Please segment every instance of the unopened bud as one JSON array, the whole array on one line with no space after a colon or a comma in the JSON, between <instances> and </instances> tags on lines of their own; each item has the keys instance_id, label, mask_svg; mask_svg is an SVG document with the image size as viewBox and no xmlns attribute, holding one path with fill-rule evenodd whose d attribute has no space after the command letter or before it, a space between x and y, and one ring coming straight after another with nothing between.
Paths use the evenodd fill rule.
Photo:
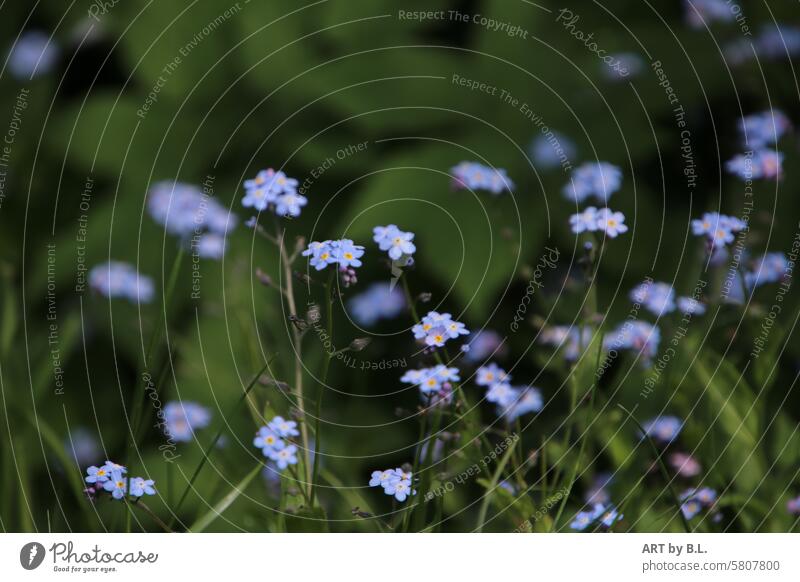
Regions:
<instances>
[{"instance_id":1,"label":"unopened bud","mask_svg":"<svg viewBox=\"0 0 800 582\"><path fill-rule=\"evenodd\" d=\"M321 312L320 307L316 304L311 304L307 312L306 316L306 320L313 325L319 322L321 318Z\"/></svg>"},{"instance_id":2,"label":"unopened bud","mask_svg":"<svg viewBox=\"0 0 800 582\"><path fill-rule=\"evenodd\" d=\"M371 342L370 338L365 337L363 338L357 338L352 341L349 346L349 349L354 352L359 352L366 348Z\"/></svg>"},{"instance_id":3,"label":"unopened bud","mask_svg":"<svg viewBox=\"0 0 800 582\"><path fill-rule=\"evenodd\" d=\"M256 273L255 271L256 276L260 283L266 286L272 286L272 280L270 276L260 268L256 268Z\"/></svg>"}]
</instances>

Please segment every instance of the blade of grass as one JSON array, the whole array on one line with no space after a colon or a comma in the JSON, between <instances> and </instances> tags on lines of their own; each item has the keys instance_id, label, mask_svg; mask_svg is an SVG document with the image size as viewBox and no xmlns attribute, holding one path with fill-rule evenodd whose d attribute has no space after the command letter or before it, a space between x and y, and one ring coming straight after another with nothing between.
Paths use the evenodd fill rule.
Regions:
<instances>
[{"instance_id":1,"label":"blade of grass","mask_svg":"<svg viewBox=\"0 0 800 582\"><path fill-rule=\"evenodd\" d=\"M237 499L249 484L260 472L264 466L260 461L234 488L213 507L196 521L187 531L197 533L204 531L212 523Z\"/></svg>"},{"instance_id":2,"label":"blade of grass","mask_svg":"<svg viewBox=\"0 0 800 582\"><path fill-rule=\"evenodd\" d=\"M173 526L180 508L188 495L200 473L208 460L224 432L225 423L223 422L214 437L207 446L199 463L195 469L187 485L172 512L173 516L169 523L169 527ZM247 386L239 399L234 405L229 412L229 416L233 415L247 398L250 392L257 382L260 377L268 368L275 356L269 358L266 364L256 373L251 381Z\"/></svg>"},{"instance_id":3,"label":"blade of grass","mask_svg":"<svg viewBox=\"0 0 800 582\"><path fill-rule=\"evenodd\" d=\"M507 463L513 454L517 443L513 445L508 447L503 456L500 460L493 474L488 487L483 497L478 516L475 532L480 533L482 531L492 494L498 483Z\"/></svg>"}]
</instances>

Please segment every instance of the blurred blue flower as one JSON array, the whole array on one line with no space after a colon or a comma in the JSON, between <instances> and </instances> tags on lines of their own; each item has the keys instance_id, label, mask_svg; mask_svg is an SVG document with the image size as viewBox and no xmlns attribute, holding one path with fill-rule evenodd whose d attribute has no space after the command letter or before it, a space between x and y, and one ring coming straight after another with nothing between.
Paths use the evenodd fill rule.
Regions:
<instances>
[{"instance_id":1,"label":"blurred blue flower","mask_svg":"<svg viewBox=\"0 0 800 582\"><path fill-rule=\"evenodd\" d=\"M61 50L55 41L50 39L49 35L39 30L32 30L23 32L12 48L8 56L8 68L12 75L23 80L46 74L53 69L59 58Z\"/></svg>"},{"instance_id":2,"label":"blurred blue flower","mask_svg":"<svg viewBox=\"0 0 800 582\"><path fill-rule=\"evenodd\" d=\"M691 315L703 315L706 311L706 305L691 297L679 297L677 300L677 306L681 313Z\"/></svg>"},{"instance_id":3,"label":"blurred blue flower","mask_svg":"<svg viewBox=\"0 0 800 582\"><path fill-rule=\"evenodd\" d=\"M632 301L640 304L657 316L674 311L676 306L675 301L675 292L671 284L660 282L654 282L648 280L638 285L631 291L629 296Z\"/></svg>"},{"instance_id":4,"label":"blurred blue flower","mask_svg":"<svg viewBox=\"0 0 800 582\"><path fill-rule=\"evenodd\" d=\"M383 319L391 319L402 313L406 306L405 296L398 288L393 288L387 283L374 283L363 292L352 297L348 302L348 308L354 320L361 326L371 326Z\"/></svg>"},{"instance_id":5,"label":"blurred blue flower","mask_svg":"<svg viewBox=\"0 0 800 582\"><path fill-rule=\"evenodd\" d=\"M508 176L506 170L499 168L495 169L476 162L465 162L460 163L451 169L453 179L452 183L454 188L458 189L481 190L486 190L495 194L499 194L506 190L510 191L514 189L514 184Z\"/></svg>"},{"instance_id":6,"label":"blurred blue flower","mask_svg":"<svg viewBox=\"0 0 800 582\"><path fill-rule=\"evenodd\" d=\"M774 179L782 179L782 165L784 158L784 153L768 149L760 149L755 151L752 155L742 154L735 156L726 163L726 169L731 173L743 180Z\"/></svg>"},{"instance_id":7,"label":"blurred blue flower","mask_svg":"<svg viewBox=\"0 0 800 582\"><path fill-rule=\"evenodd\" d=\"M538 135L531 143L529 149L529 153L537 168L547 169L551 169L567 163L577 155L577 149L575 143L568 137L558 132L553 131L547 134Z\"/></svg>"},{"instance_id":8,"label":"blurred blue flower","mask_svg":"<svg viewBox=\"0 0 800 582\"><path fill-rule=\"evenodd\" d=\"M480 386L490 386L495 383L502 382L507 382L511 380L511 376L502 369L496 363L492 362L485 366L479 367L476 371L476 384Z\"/></svg>"},{"instance_id":9,"label":"blurred blue flower","mask_svg":"<svg viewBox=\"0 0 800 582\"><path fill-rule=\"evenodd\" d=\"M74 458L78 465L87 465L102 458L102 450L96 437L93 432L84 427L75 427L64 440L64 448L69 458Z\"/></svg>"},{"instance_id":10,"label":"blurred blue flower","mask_svg":"<svg viewBox=\"0 0 800 582\"><path fill-rule=\"evenodd\" d=\"M237 224L239 218L197 186L179 181L160 181L152 185L147 196L147 208L154 221L163 226L170 234L185 238L208 231L223 236L227 235Z\"/></svg>"},{"instance_id":11,"label":"blurred blue flower","mask_svg":"<svg viewBox=\"0 0 800 582\"><path fill-rule=\"evenodd\" d=\"M275 214L279 216L287 216L296 217L300 216L302 207L304 207L307 203L307 198L295 192L289 192L278 196L275 200Z\"/></svg>"},{"instance_id":12,"label":"blurred blue flower","mask_svg":"<svg viewBox=\"0 0 800 582\"><path fill-rule=\"evenodd\" d=\"M685 12L687 22L692 28L699 29L704 28L715 21L730 22L736 19L729 3L724 0L684 0Z\"/></svg>"},{"instance_id":13,"label":"blurred blue flower","mask_svg":"<svg viewBox=\"0 0 800 582\"><path fill-rule=\"evenodd\" d=\"M164 408L164 413L165 431L168 437L179 442L190 442L194 437L194 431L205 428L210 424L211 414L208 409L197 403L189 401L171 401L166 404Z\"/></svg>"},{"instance_id":14,"label":"blurred blue flower","mask_svg":"<svg viewBox=\"0 0 800 582\"><path fill-rule=\"evenodd\" d=\"M532 387L515 388L514 397L513 401L506 405L501 404L499 407L499 413L503 415L508 423L512 423L518 418L527 414L541 411L543 407L543 399L541 393L538 388Z\"/></svg>"},{"instance_id":15,"label":"blurred blue flower","mask_svg":"<svg viewBox=\"0 0 800 582\"><path fill-rule=\"evenodd\" d=\"M606 204L611 195L620 189L622 184L622 169L607 162L588 162L576 168L572 172L570 182L562 190L564 197L579 204L591 196Z\"/></svg>"},{"instance_id":16,"label":"blurred blue flower","mask_svg":"<svg viewBox=\"0 0 800 582\"><path fill-rule=\"evenodd\" d=\"M749 115L742 118L739 128L743 145L748 148L757 149L776 144L780 139L784 135L791 129L792 125L789 119L784 113L779 110L768 110L762 112Z\"/></svg>"},{"instance_id":17,"label":"blurred blue flower","mask_svg":"<svg viewBox=\"0 0 800 582\"><path fill-rule=\"evenodd\" d=\"M678 437L683 427L683 422L680 418L673 416L661 416L648 420L643 426L646 435L656 442L665 445L670 443Z\"/></svg>"},{"instance_id":18,"label":"blurred blue flower","mask_svg":"<svg viewBox=\"0 0 800 582\"><path fill-rule=\"evenodd\" d=\"M503 339L497 331L487 329L473 333L467 339L467 343L463 344L461 349L464 354L464 359L473 364L485 361L486 358L495 355L502 357L507 350L503 343Z\"/></svg>"},{"instance_id":19,"label":"blurred blue flower","mask_svg":"<svg viewBox=\"0 0 800 582\"><path fill-rule=\"evenodd\" d=\"M88 276L89 286L95 291L109 298L124 298L134 303L150 303L154 297L154 285L152 279L139 273L132 265L118 261L109 261L97 265L90 270Z\"/></svg>"}]
</instances>

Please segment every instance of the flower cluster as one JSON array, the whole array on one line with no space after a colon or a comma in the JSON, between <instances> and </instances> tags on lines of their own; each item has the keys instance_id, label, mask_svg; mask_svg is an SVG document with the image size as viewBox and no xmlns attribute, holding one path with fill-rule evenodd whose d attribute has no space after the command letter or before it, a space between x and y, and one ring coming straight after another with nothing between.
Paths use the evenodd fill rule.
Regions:
<instances>
[{"instance_id":1,"label":"flower cluster","mask_svg":"<svg viewBox=\"0 0 800 582\"><path fill-rule=\"evenodd\" d=\"M349 239L338 240L312 241L302 253L303 256L310 257L309 264L318 271L324 270L328 266L336 263L339 267L339 273L342 283L346 288L357 283L357 275L355 269L363 264L360 259L364 254L364 246L356 245Z\"/></svg>"},{"instance_id":2,"label":"flower cluster","mask_svg":"<svg viewBox=\"0 0 800 582\"><path fill-rule=\"evenodd\" d=\"M380 250L387 251L390 258L394 261L400 261L402 258L406 264L417 249L413 242L414 237L414 233L402 231L394 224L384 226L376 226L373 230L374 235L373 239L379 246Z\"/></svg>"},{"instance_id":3,"label":"flower cluster","mask_svg":"<svg viewBox=\"0 0 800 582\"><path fill-rule=\"evenodd\" d=\"M147 200L148 210L154 221L163 226L169 233L189 242L193 252L203 258L220 259L224 253L226 237L237 224L237 217L196 185L173 181L162 181L154 184L149 190Z\"/></svg>"},{"instance_id":4,"label":"flower cluster","mask_svg":"<svg viewBox=\"0 0 800 582\"><path fill-rule=\"evenodd\" d=\"M722 215L717 212L708 212L703 214L700 219L693 219L691 222L692 233L697 236L706 236L709 242L714 248L731 243L734 239L734 234L739 232L747 227L746 223L738 218L726 215Z\"/></svg>"},{"instance_id":5,"label":"flower cluster","mask_svg":"<svg viewBox=\"0 0 800 582\"><path fill-rule=\"evenodd\" d=\"M287 442L290 437L295 437L299 435L296 422L286 420L280 416L275 416L267 425L260 428L253 441L253 445L261 449L262 454L276 464L279 470L284 470L290 465L294 465L298 463L296 446Z\"/></svg>"},{"instance_id":6,"label":"flower cluster","mask_svg":"<svg viewBox=\"0 0 800 582\"><path fill-rule=\"evenodd\" d=\"M210 424L211 414L207 408L197 403L189 401L173 401L167 403L164 408L164 428L166 435L174 441L183 442L190 442L194 437L194 431L205 428Z\"/></svg>"},{"instance_id":7,"label":"flower cluster","mask_svg":"<svg viewBox=\"0 0 800 582\"><path fill-rule=\"evenodd\" d=\"M596 530L597 527L610 528L617 522L623 519L624 516L618 512L614 505L606 503L597 503L590 510L578 512L570 524L570 528L577 531L584 531L591 527Z\"/></svg>"},{"instance_id":8,"label":"flower cluster","mask_svg":"<svg viewBox=\"0 0 800 582\"><path fill-rule=\"evenodd\" d=\"M452 401L453 387L452 383L460 381L459 370L454 367L448 367L441 364L432 367L415 370L408 370L400 379L401 382L419 387L422 398L424 402L434 404L448 404Z\"/></svg>"},{"instance_id":9,"label":"flower cluster","mask_svg":"<svg viewBox=\"0 0 800 582\"><path fill-rule=\"evenodd\" d=\"M412 327L412 331L416 339L423 340L428 347L442 347L448 340L457 338L461 335L468 335L470 332L463 323L453 320L450 313L440 313L432 311L422 318L421 322Z\"/></svg>"},{"instance_id":10,"label":"flower cluster","mask_svg":"<svg viewBox=\"0 0 800 582\"><path fill-rule=\"evenodd\" d=\"M401 468L395 469L387 469L383 471L373 471L369 483L369 487L374 487L381 486L385 494L392 496L398 501L402 502L406 500L408 496L417 494L413 488L413 477L411 471L405 471Z\"/></svg>"},{"instance_id":11,"label":"flower cluster","mask_svg":"<svg viewBox=\"0 0 800 582\"><path fill-rule=\"evenodd\" d=\"M729 4L724 0L684 0L686 18L687 22L692 28L701 29L714 21L730 22L735 20L735 15Z\"/></svg>"},{"instance_id":12,"label":"flower cluster","mask_svg":"<svg viewBox=\"0 0 800 582\"><path fill-rule=\"evenodd\" d=\"M311 257L309 263L313 267L318 271L324 270L328 265L338 264L340 269L344 270L354 267L360 267L363 263L359 260L364 254L364 247L357 245L350 239L341 239L339 240L327 240L320 242L315 241L310 243L307 248L302 253L303 256Z\"/></svg>"},{"instance_id":13,"label":"flower cluster","mask_svg":"<svg viewBox=\"0 0 800 582\"><path fill-rule=\"evenodd\" d=\"M128 492L128 486L130 481L130 496L137 498L147 495L155 495L154 481L140 477L130 478L126 476L127 468L111 461L107 461L101 467L91 466L87 468L85 482L90 485L84 492L92 499L98 494L104 491L110 493L113 498L118 500L124 498Z\"/></svg>"},{"instance_id":14,"label":"flower cluster","mask_svg":"<svg viewBox=\"0 0 800 582\"><path fill-rule=\"evenodd\" d=\"M717 499L717 495L716 491L707 487L699 489L692 488L685 491L680 495L681 507L681 511L686 519L691 519L700 513L701 511L714 508Z\"/></svg>"},{"instance_id":15,"label":"flower cluster","mask_svg":"<svg viewBox=\"0 0 800 582\"><path fill-rule=\"evenodd\" d=\"M787 510L790 514L795 515L800 515L800 495L792 500L791 498L787 503Z\"/></svg>"},{"instance_id":16,"label":"flower cluster","mask_svg":"<svg viewBox=\"0 0 800 582\"><path fill-rule=\"evenodd\" d=\"M260 212L270 209L278 216L284 216L299 217L302 208L307 204L307 199L297 192L298 180L287 177L285 173L270 168L258 172L255 178L244 181L245 195L242 200L243 207L251 207Z\"/></svg>"},{"instance_id":17,"label":"flower cluster","mask_svg":"<svg viewBox=\"0 0 800 582\"><path fill-rule=\"evenodd\" d=\"M406 307L405 297L399 289L393 288L387 283L373 283L363 292L352 297L348 302L348 308L354 320L361 326L372 326L380 320L393 318L400 314Z\"/></svg>"},{"instance_id":18,"label":"flower cluster","mask_svg":"<svg viewBox=\"0 0 800 582\"><path fill-rule=\"evenodd\" d=\"M564 197L579 204L591 196L606 204L613 193L619 190L622 184L622 169L607 162L588 162L574 169L570 178L570 183L566 184L562 190Z\"/></svg>"},{"instance_id":19,"label":"flower cluster","mask_svg":"<svg viewBox=\"0 0 800 582\"><path fill-rule=\"evenodd\" d=\"M644 321L625 321L609 333L604 340L604 347L607 351L628 349L636 351L641 355L643 363L647 365L657 354L660 341L660 328Z\"/></svg>"},{"instance_id":20,"label":"flower cluster","mask_svg":"<svg viewBox=\"0 0 800 582\"><path fill-rule=\"evenodd\" d=\"M736 65L752 60L757 56L760 59L771 59L775 60L792 57L800 54L800 27L777 23L779 24L764 25L754 39L740 39L727 44L724 50L725 60L730 63Z\"/></svg>"},{"instance_id":21,"label":"flower cluster","mask_svg":"<svg viewBox=\"0 0 800 582\"><path fill-rule=\"evenodd\" d=\"M769 145L775 145L780 138L791 126L789 119L779 111L766 111L745 117L741 120L740 131L744 144L747 149L746 153L737 155L726 163L726 168L729 172L746 181L756 179L782 179L782 166L784 158L784 153L765 147Z\"/></svg>"},{"instance_id":22,"label":"flower cluster","mask_svg":"<svg viewBox=\"0 0 800 582\"><path fill-rule=\"evenodd\" d=\"M625 217L623 213L614 211L608 208L597 209L596 207L591 206L584 209L582 212L574 214L570 217L570 224L573 232L577 234L584 232L590 232L601 231L611 238L616 238L619 234L627 232L628 228L624 223Z\"/></svg>"},{"instance_id":23,"label":"flower cluster","mask_svg":"<svg viewBox=\"0 0 800 582\"><path fill-rule=\"evenodd\" d=\"M127 263L116 261L111 261L97 265L91 269L88 275L89 286L95 291L109 298L124 298L134 303L148 303L152 301L154 296L154 285L152 279L139 273L133 266Z\"/></svg>"},{"instance_id":24,"label":"flower cluster","mask_svg":"<svg viewBox=\"0 0 800 582\"><path fill-rule=\"evenodd\" d=\"M632 289L630 293L631 301L642 305L649 311L658 316L673 312L677 308L683 313L687 313L691 315L702 315L705 311L705 305L690 297L677 297L673 287L667 283L647 280Z\"/></svg>"},{"instance_id":25,"label":"flower cluster","mask_svg":"<svg viewBox=\"0 0 800 582\"><path fill-rule=\"evenodd\" d=\"M486 190L494 194L499 194L505 191L510 191L514 188L514 184L508 176L506 170L499 168L495 169L477 162L465 162L460 163L451 169L453 179L452 183L454 188L458 189L481 190Z\"/></svg>"},{"instance_id":26,"label":"flower cluster","mask_svg":"<svg viewBox=\"0 0 800 582\"><path fill-rule=\"evenodd\" d=\"M791 129L792 125L788 117L782 112L778 110L770 110L745 116L741 121L740 130L742 142L745 146L758 149L763 148L769 145L774 145Z\"/></svg>"},{"instance_id":27,"label":"flower cluster","mask_svg":"<svg viewBox=\"0 0 800 582\"><path fill-rule=\"evenodd\" d=\"M783 252L768 252L756 259L750 259L746 258L740 262L742 272L737 272L730 285L726 300L735 303L741 303L745 301L745 287L749 294L761 285L779 282L783 280L789 268L789 260Z\"/></svg>"},{"instance_id":28,"label":"flower cluster","mask_svg":"<svg viewBox=\"0 0 800 582\"><path fill-rule=\"evenodd\" d=\"M677 438L681 431L683 426L683 420L674 416L660 416L647 421L643 426L646 435L654 441L663 445L668 445Z\"/></svg>"},{"instance_id":29,"label":"flower cluster","mask_svg":"<svg viewBox=\"0 0 800 582\"><path fill-rule=\"evenodd\" d=\"M486 400L497 405L498 414L504 416L508 422L512 422L519 417L532 412L539 412L543 406L543 400L539 389L532 386L525 386L515 387L510 384L511 376L495 363L491 363L485 366L479 367L476 371L476 384L486 387Z\"/></svg>"},{"instance_id":30,"label":"flower cluster","mask_svg":"<svg viewBox=\"0 0 800 582\"><path fill-rule=\"evenodd\" d=\"M782 179L782 165L784 158L784 153L769 149L759 149L752 152L736 155L726 163L726 168L728 172L733 174L745 181L753 179Z\"/></svg>"}]
</instances>

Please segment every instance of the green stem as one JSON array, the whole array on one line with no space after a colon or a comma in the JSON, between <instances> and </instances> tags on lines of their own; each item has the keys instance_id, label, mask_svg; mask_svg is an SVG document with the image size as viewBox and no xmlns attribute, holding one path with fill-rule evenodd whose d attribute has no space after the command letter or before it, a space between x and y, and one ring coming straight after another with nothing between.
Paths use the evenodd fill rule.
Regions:
<instances>
[{"instance_id":1,"label":"green stem","mask_svg":"<svg viewBox=\"0 0 800 582\"><path fill-rule=\"evenodd\" d=\"M151 518L164 532L169 533L176 533L166 524L141 500L137 500L132 502L126 500L126 504L130 507L135 507L140 509L147 513ZM132 513L129 508L129 515Z\"/></svg>"},{"instance_id":2,"label":"green stem","mask_svg":"<svg viewBox=\"0 0 800 582\"><path fill-rule=\"evenodd\" d=\"M302 340L302 335L296 325L291 325L295 355L294 386L298 403L298 409L301 417L300 428L304 451L307 487L312 490L313 481L308 433L305 411L305 401L303 393L303 387ZM293 288L293 276L290 259L285 247L285 228L282 232L276 218L276 239L281 257L281 263L283 267L283 275L285 288L284 293L291 316L297 317L298 315Z\"/></svg>"}]
</instances>

